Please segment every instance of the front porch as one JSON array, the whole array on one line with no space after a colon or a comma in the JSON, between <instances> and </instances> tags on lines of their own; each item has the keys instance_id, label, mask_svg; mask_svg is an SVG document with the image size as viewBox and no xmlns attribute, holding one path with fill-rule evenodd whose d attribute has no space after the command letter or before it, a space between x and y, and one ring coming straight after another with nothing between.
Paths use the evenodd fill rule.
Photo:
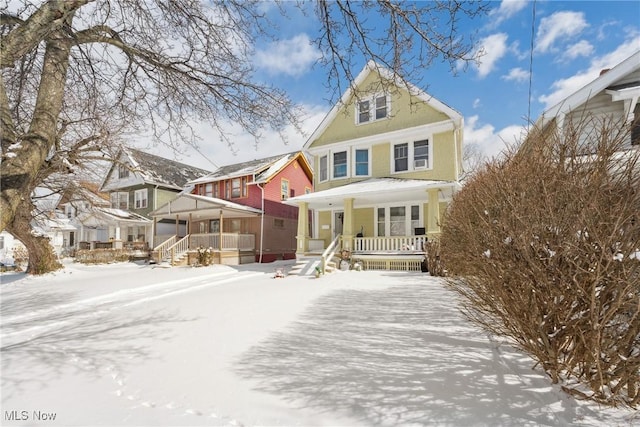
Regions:
<instances>
[{"instance_id":1,"label":"front porch","mask_svg":"<svg viewBox=\"0 0 640 427\"><path fill-rule=\"evenodd\" d=\"M173 265L183 264L192 265L199 265L198 250L209 251L212 255L212 264L236 265L254 262L256 249L255 240L255 235L251 234L227 233L198 233L196 234L189 234L181 238L175 235L170 237L153 249L152 258L156 263L167 262Z\"/></svg>"},{"instance_id":2,"label":"front porch","mask_svg":"<svg viewBox=\"0 0 640 427\"><path fill-rule=\"evenodd\" d=\"M339 236L334 240L335 248L331 249L331 245L321 256L321 265L326 269L326 264L337 258L338 263L345 259L349 264L349 268L361 268L365 270L410 271L421 271L426 256L425 251L425 245L428 238L424 235L415 235L413 236L401 236L372 238L358 237L354 238L352 244L346 244L343 236ZM345 249L352 246L353 250Z\"/></svg>"},{"instance_id":3,"label":"front porch","mask_svg":"<svg viewBox=\"0 0 640 427\"><path fill-rule=\"evenodd\" d=\"M427 240L437 238L440 233L440 217L459 186L457 182L409 180L382 178L362 181L289 199L290 203L299 205L297 244L297 253L299 257L322 253L326 263L331 261L332 253L347 251L350 255L350 260L358 260L364 269L389 270L422 270ZM313 211L313 223L309 223L309 213Z\"/></svg>"},{"instance_id":4,"label":"front porch","mask_svg":"<svg viewBox=\"0 0 640 427\"><path fill-rule=\"evenodd\" d=\"M158 230L158 220L175 221L175 235L154 235L156 245L153 250L152 259L157 262L168 262L172 265L186 264L191 265L198 264L198 248L212 252L212 261L219 264L236 265L255 262L256 256L256 231L262 211L246 206L240 205L224 200L192 194L182 194L150 214L154 219L154 230ZM187 233L179 234L181 220Z\"/></svg>"}]
</instances>

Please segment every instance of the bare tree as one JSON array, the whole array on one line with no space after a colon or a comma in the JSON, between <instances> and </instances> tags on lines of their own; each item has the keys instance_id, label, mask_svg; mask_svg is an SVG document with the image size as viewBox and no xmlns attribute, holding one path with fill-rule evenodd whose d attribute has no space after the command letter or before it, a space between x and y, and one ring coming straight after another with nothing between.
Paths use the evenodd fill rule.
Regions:
<instances>
[{"instance_id":1,"label":"bare tree","mask_svg":"<svg viewBox=\"0 0 640 427\"><path fill-rule=\"evenodd\" d=\"M282 132L288 125L300 130L300 111L282 90L260 81L255 75L252 58L257 40L264 38L277 39L278 30L263 14L260 2L237 0L207 2L162 0L44 0L40 2L26 1L13 10L0 9L0 104L2 161L0 197L0 229L11 229L35 255L30 260L30 272L45 272L49 267L37 260L44 256L41 242L35 242L27 231L28 214L15 214L33 211L30 196L35 188L46 182L57 182L62 174L75 171L90 159L108 156L124 133L151 132L154 137L171 146L195 142L198 136L192 126L197 121L210 123L221 132L223 143L233 143L224 126L234 122L258 141L265 130ZM352 81L353 58L364 56L390 68L397 77L413 76L437 57L452 62L472 59L473 45L456 34L458 16L472 17L484 9L483 3L433 2L414 4L386 0L358 2L340 0L333 2L317 1L315 8L321 30L316 42L324 54L322 62L329 68L329 82ZM367 28L367 17L374 13L387 18L387 29ZM301 1L297 6L306 11L311 5ZM32 269L37 264L43 268Z\"/></svg>"}]
</instances>

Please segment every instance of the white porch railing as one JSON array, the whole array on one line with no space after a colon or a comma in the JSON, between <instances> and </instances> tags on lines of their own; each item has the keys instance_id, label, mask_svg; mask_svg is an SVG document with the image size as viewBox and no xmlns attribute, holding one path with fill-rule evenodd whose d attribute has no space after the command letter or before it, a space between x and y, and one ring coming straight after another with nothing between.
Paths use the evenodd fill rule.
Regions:
<instances>
[{"instance_id":1,"label":"white porch railing","mask_svg":"<svg viewBox=\"0 0 640 427\"><path fill-rule=\"evenodd\" d=\"M155 247L159 246L164 243L169 239L173 237L175 238L177 236L170 234L167 234L163 235L157 235L153 236L153 246Z\"/></svg>"},{"instance_id":2,"label":"white porch railing","mask_svg":"<svg viewBox=\"0 0 640 427\"><path fill-rule=\"evenodd\" d=\"M376 252L401 252L406 251L423 252L427 237L423 235L421 236L400 236L378 237L358 237L354 238L354 247L353 252L375 253Z\"/></svg>"},{"instance_id":3,"label":"white porch railing","mask_svg":"<svg viewBox=\"0 0 640 427\"><path fill-rule=\"evenodd\" d=\"M189 235L187 235L166 249L170 253L171 261L172 266L177 259L187 252L189 248Z\"/></svg>"},{"instance_id":4,"label":"white porch railing","mask_svg":"<svg viewBox=\"0 0 640 427\"><path fill-rule=\"evenodd\" d=\"M250 251L255 250L255 235L251 234L225 233L222 233L222 250L229 250ZM220 249L220 233L215 233L211 234L191 234L190 239L189 249L195 249L199 247L210 248L216 250Z\"/></svg>"},{"instance_id":5,"label":"white porch railing","mask_svg":"<svg viewBox=\"0 0 640 427\"><path fill-rule=\"evenodd\" d=\"M169 253L168 248L175 244L176 240L176 235L174 235L162 242L161 244L154 248L154 249L158 254L158 262L160 262L167 258Z\"/></svg>"}]
</instances>

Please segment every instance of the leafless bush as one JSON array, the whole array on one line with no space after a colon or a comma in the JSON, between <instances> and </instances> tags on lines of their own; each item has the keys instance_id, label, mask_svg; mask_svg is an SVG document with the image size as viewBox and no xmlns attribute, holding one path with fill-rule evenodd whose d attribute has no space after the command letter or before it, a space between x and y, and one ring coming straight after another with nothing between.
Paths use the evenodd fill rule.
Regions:
<instances>
[{"instance_id":1,"label":"leafless bush","mask_svg":"<svg viewBox=\"0 0 640 427\"><path fill-rule=\"evenodd\" d=\"M125 262L130 260L130 255L129 251L122 249L96 249L92 250L80 250L76 252L76 261L85 264L104 264L116 262Z\"/></svg>"},{"instance_id":2,"label":"leafless bush","mask_svg":"<svg viewBox=\"0 0 640 427\"><path fill-rule=\"evenodd\" d=\"M428 268L431 276L445 276L446 272L440 257L440 241L437 239L433 239L428 241L425 245L425 252L427 263Z\"/></svg>"},{"instance_id":3,"label":"leafless bush","mask_svg":"<svg viewBox=\"0 0 640 427\"><path fill-rule=\"evenodd\" d=\"M448 285L463 297L463 310L468 317L493 333L508 337L537 361L556 383L562 383L565 390L575 395L609 405L638 406L640 402L640 151L623 146L628 139L627 127L601 121L585 140L584 124L566 127L564 132L547 130L532 132L520 152L507 154L506 159L492 162L470 180L463 190L457 194L444 221L441 239L441 256L450 276Z\"/></svg>"}]
</instances>

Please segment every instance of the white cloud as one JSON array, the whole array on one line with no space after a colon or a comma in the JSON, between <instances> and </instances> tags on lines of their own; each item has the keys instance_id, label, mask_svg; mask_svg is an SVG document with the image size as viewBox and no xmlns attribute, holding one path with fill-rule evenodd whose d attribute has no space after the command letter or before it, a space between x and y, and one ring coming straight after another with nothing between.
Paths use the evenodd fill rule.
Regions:
<instances>
[{"instance_id":1,"label":"white cloud","mask_svg":"<svg viewBox=\"0 0 640 427\"><path fill-rule=\"evenodd\" d=\"M498 8L494 9L489 12L489 16L493 16L492 26L496 26L515 15L518 12L526 7L529 1L517 0L503 0Z\"/></svg>"},{"instance_id":2,"label":"white cloud","mask_svg":"<svg viewBox=\"0 0 640 427\"><path fill-rule=\"evenodd\" d=\"M538 28L535 50L541 53L544 53L554 49L557 43L571 38L580 34L589 25L585 19L584 13L580 12L566 11L560 11L542 19Z\"/></svg>"},{"instance_id":3,"label":"white cloud","mask_svg":"<svg viewBox=\"0 0 640 427\"><path fill-rule=\"evenodd\" d=\"M480 100L481 99L477 98L475 99L474 100L472 106L475 110L476 109L480 107L482 105Z\"/></svg>"},{"instance_id":4,"label":"white cloud","mask_svg":"<svg viewBox=\"0 0 640 427\"><path fill-rule=\"evenodd\" d=\"M481 55L476 66L479 78L483 78L493 71L498 60L502 58L506 53L508 49L507 44L508 35L505 33L495 33L481 40L479 43Z\"/></svg>"},{"instance_id":5,"label":"white cloud","mask_svg":"<svg viewBox=\"0 0 640 427\"><path fill-rule=\"evenodd\" d=\"M545 110L555 105L567 97L571 94L597 78L603 69L610 68L618 64L636 52L640 44L640 36L636 32L623 44L613 51L602 56L593 58L588 69L567 78L558 80L553 83L551 87L553 91L548 94L540 96L538 100L545 105Z\"/></svg>"},{"instance_id":6,"label":"white cloud","mask_svg":"<svg viewBox=\"0 0 640 427\"><path fill-rule=\"evenodd\" d=\"M301 149L309 136L316 128L327 113L327 105L303 105L303 116L301 122L304 135L300 134L292 127L287 127L283 133L286 143L276 131L265 131L257 144L251 135L244 133L238 125L229 123L224 127L225 131L232 136L233 148L220 139L220 131L204 123L195 124L196 130L202 139L199 143L199 151L186 144L180 147L180 152L176 153L164 145L159 145L153 148L153 153L171 159L208 170L216 169L208 159L218 166L229 165L295 151Z\"/></svg>"},{"instance_id":7,"label":"white cloud","mask_svg":"<svg viewBox=\"0 0 640 427\"><path fill-rule=\"evenodd\" d=\"M501 77L503 80L510 81L521 82L528 81L530 73L528 71L518 67L510 70L508 74L504 75Z\"/></svg>"},{"instance_id":8,"label":"white cloud","mask_svg":"<svg viewBox=\"0 0 640 427\"><path fill-rule=\"evenodd\" d=\"M525 130L522 126L514 125L508 126L497 132L494 126L490 124L479 124L479 116L475 115L465 119L464 138L464 144L477 144L480 148L484 156L488 158L497 157L507 148L521 142Z\"/></svg>"},{"instance_id":9,"label":"white cloud","mask_svg":"<svg viewBox=\"0 0 640 427\"><path fill-rule=\"evenodd\" d=\"M570 61L575 59L579 57L587 57L594 52L594 46L586 40L580 40L579 42L567 47L562 56L561 61Z\"/></svg>"},{"instance_id":10,"label":"white cloud","mask_svg":"<svg viewBox=\"0 0 640 427\"><path fill-rule=\"evenodd\" d=\"M290 39L270 43L266 50L257 51L255 57L255 62L257 66L262 68L273 74L282 73L287 75L296 76L304 74L321 56L319 50L314 46L309 38L306 34L299 34Z\"/></svg>"}]
</instances>

